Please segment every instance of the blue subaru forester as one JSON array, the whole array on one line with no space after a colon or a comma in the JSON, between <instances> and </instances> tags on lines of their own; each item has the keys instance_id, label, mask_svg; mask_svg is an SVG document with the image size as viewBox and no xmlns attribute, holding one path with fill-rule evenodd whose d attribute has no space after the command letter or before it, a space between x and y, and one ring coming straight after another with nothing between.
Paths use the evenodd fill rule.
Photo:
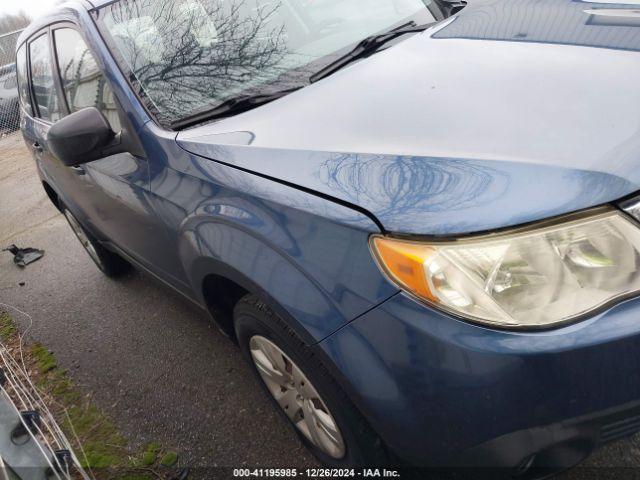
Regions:
<instances>
[{"instance_id":1,"label":"blue subaru forester","mask_svg":"<svg viewBox=\"0 0 640 480\"><path fill-rule=\"evenodd\" d=\"M577 463L599 445L640 430L640 223L640 204L633 196L640 188L640 78L640 25L637 5L584 0L367 0L84 0L59 6L23 31L16 52L24 138L33 153L44 188L102 272L115 278L133 264L208 311L222 330L237 342L264 389L310 450L329 466L409 465L440 468L487 467L522 476L550 473Z\"/></svg>"}]
</instances>

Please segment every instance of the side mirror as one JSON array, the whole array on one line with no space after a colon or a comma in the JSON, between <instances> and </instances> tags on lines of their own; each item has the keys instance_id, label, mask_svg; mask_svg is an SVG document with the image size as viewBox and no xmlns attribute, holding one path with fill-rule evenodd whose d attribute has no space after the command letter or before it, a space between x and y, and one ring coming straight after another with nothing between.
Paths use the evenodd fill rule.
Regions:
<instances>
[{"instance_id":1,"label":"side mirror","mask_svg":"<svg viewBox=\"0 0 640 480\"><path fill-rule=\"evenodd\" d=\"M118 147L120 143L119 135L113 132L107 120L101 112L94 107L88 107L73 113L59 120L48 129L47 144L54 156L67 166L74 166L101 158L113 154L118 153L123 150Z\"/></svg>"},{"instance_id":2,"label":"side mirror","mask_svg":"<svg viewBox=\"0 0 640 480\"><path fill-rule=\"evenodd\" d=\"M439 0L440 4L445 11L445 17L447 18L457 13L464 8L467 4L467 0Z\"/></svg>"}]
</instances>

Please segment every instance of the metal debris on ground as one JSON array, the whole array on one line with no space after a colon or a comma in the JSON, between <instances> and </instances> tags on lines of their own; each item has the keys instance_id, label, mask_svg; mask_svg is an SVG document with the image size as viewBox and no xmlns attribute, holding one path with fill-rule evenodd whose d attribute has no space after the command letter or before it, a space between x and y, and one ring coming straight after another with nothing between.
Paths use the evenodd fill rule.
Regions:
<instances>
[{"instance_id":1,"label":"metal debris on ground","mask_svg":"<svg viewBox=\"0 0 640 480\"><path fill-rule=\"evenodd\" d=\"M51 414L37 388L31 380L25 366L18 363L9 352L9 347L0 342L0 479L35 480L87 480L91 478L82 467L69 442Z\"/></svg>"},{"instance_id":2,"label":"metal debris on ground","mask_svg":"<svg viewBox=\"0 0 640 480\"><path fill-rule=\"evenodd\" d=\"M20 248L13 244L8 247L3 249L2 251L8 251L14 255L14 261L18 266L23 267L41 258L45 254L44 250L41 250L29 247L25 248Z\"/></svg>"}]
</instances>

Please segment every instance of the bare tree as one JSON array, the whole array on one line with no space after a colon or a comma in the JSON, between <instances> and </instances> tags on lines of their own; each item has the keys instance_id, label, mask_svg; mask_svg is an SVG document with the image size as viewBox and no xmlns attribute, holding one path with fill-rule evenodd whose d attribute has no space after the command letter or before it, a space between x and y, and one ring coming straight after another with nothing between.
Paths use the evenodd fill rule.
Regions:
<instances>
[{"instance_id":1,"label":"bare tree","mask_svg":"<svg viewBox=\"0 0 640 480\"><path fill-rule=\"evenodd\" d=\"M4 65L9 63L13 63L14 59L14 55L18 34L13 32L19 31L27 26L31 20L28 15L21 11L17 14L8 14L0 15L0 65Z\"/></svg>"},{"instance_id":2,"label":"bare tree","mask_svg":"<svg viewBox=\"0 0 640 480\"><path fill-rule=\"evenodd\" d=\"M31 19L25 12L21 11L16 14L6 14L0 15L0 35L15 31L24 28L31 22Z\"/></svg>"}]
</instances>

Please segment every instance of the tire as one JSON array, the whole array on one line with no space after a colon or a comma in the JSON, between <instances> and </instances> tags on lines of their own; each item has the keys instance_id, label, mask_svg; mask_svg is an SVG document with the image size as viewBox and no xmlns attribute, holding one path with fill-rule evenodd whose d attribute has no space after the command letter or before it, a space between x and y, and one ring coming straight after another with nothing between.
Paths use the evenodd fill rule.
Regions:
<instances>
[{"instance_id":1,"label":"tire","mask_svg":"<svg viewBox=\"0 0 640 480\"><path fill-rule=\"evenodd\" d=\"M283 320L256 296L251 294L242 298L236 305L234 311L234 322L237 339L243 355L250 365L260 384L279 411L298 435L307 448L325 465L336 468L372 466L387 466L391 464L390 457L381 440L331 376L318 357ZM312 415L305 416L316 425L328 425L332 419L342 441L343 449L335 447L340 443L335 441L317 442L330 437L322 433L332 429L315 428L316 436L310 435L307 421L293 410L300 409L304 413L309 411L309 405L314 406ZM285 378L277 375L268 376L264 368L265 359L271 375L276 369L275 364L282 360L286 368L291 368L291 386L275 388L274 378ZM265 350L281 360L272 361L264 354ZM293 391L303 397L302 406L298 398L293 400ZM276 346L276 350L265 348L269 343ZM313 398L314 390L320 398ZM257 364L262 364L262 374ZM280 403L276 399L275 395L279 395ZM296 375L296 367L301 372Z\"/></svg>"},{"instance_id":2,"label":"tire","mask_svg":"<svg viewBox=\"0 0 640 480\"><path fill-rule=\"evenodd\" d=\"M131 269L131 265L125 260L117 254L108 250L98 242L96 238L82 226L72 213L62 204L62 210L71 228L82 245L96 265L105 275L111 278L118 278Z\"/></svg>"}]
</instances>

